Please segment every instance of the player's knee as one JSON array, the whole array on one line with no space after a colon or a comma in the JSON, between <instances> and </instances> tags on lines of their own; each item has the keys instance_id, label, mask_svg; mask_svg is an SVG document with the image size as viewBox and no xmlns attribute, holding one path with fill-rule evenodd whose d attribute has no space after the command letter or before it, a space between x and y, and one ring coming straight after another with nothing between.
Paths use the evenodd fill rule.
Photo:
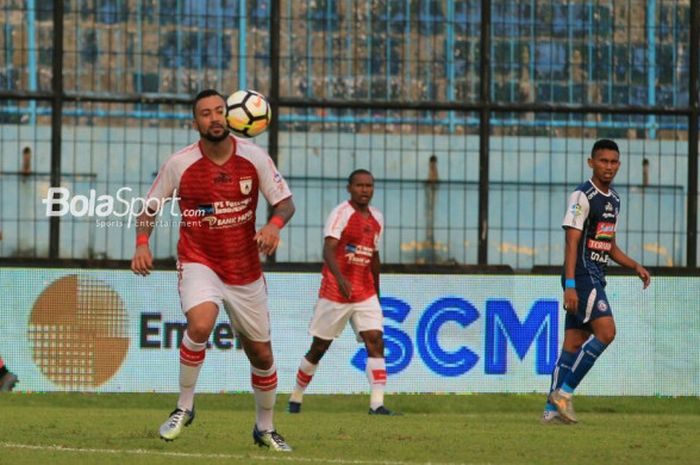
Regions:
<instances>
[{"instance_id":1,"label":"player's knee","mask_svg":"<svg viewBox=\"0 0 700 465\"><path fill-rule=\"evenodd\" d=\"M249 360L252 366L259 369L263 370L267 370L273 366L274 362L274 358L271 351L270 352L254 353L250 353Z\"/></svg>"},{"instance_id":2,"label":"player's knee","mask_svg":"<svg viewBox=\"0 0 700 465\"><path fill-rule=\"evenodd\" d=\"M599 334L596 335L596 338L601 342L606 345L606 346L611 344L614 340L616 335L616 331L614 327L608 330L604 331L603 331Z\"/></svg>"},{"instance_id":3,"label":"player's knee","mask_svg":"<svg viewBox=\"0 0 700 465\"><path fill-rule=\"evenodd\" d=\"M325 353L325 351L312 350L309 350L305 356L305 357L310 363L314 364L318 364L322 358Z\"/></svg>"},{"instance_id":4,"label":"player's knee","mask_svg":"<svg viewBox=\"0 0 700 465\"><path fill-rule=\"evenodd\" d=\"M316 364L320 361L328 349L330 344L312 344L311 348L310 348L305 357L310 363Z\"/></svg>"},{"instance_id":5,"label":"player's knee","mask_svg":"<svg viewBox=\"0 0 700 465\"><path fill-rule=\"evenodd\" d=\"M212 329L210 325L202 323L194 323L190 322L187 327L187 333L189 338L193 341L198 343L202 343L207 341L211 333Z\"/></svg>"},{"instance_id":6,"label":"player's knee","mask_svg":"<svg viewBox=\"0 0 700 465\"><path fill-rule=\"evenodd\" d=\"M616 334L616 327L612 318L603 318L596 321L596 325L594 327L594 334L597 339L606 346L613 342L615 338Z\"/></svg>"},{"instance_id":7,"label":"player's knee","mask_svg":"<svg viewBox=\"0 0 700 465\"><path fill-rule=\"evenodd\" d=\"M383 357L384 349L383 338L383 334L377 331L373 331L367 333L362 336L364 340L369 357Z\"/></svg>"}]
</instances>

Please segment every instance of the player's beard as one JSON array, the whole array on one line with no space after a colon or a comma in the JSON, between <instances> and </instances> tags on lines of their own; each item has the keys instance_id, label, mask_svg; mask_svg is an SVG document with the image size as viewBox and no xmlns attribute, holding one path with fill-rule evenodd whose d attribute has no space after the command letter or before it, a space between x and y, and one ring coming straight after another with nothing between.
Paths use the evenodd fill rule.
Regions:
<instances>
[{"instance_id":1,"label":"player's beard","mask_svg":"<svg viewBox=\"0 0 700 465\"><path fill-rule=\"evenodd\" d=\"M216 136L212 134L209 133L209 131L205 132L200 132L201 137L211 142L216 143L220 142L224 140L229 136L229 132L228 128L224 127L223 126L223 131L221 135Z\"/></svg>"}]
</instances>

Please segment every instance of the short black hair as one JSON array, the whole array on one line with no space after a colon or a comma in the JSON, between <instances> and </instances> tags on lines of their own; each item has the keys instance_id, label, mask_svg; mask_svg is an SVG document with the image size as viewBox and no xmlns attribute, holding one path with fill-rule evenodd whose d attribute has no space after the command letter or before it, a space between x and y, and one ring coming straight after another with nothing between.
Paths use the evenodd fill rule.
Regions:
<instances>
[{"instance_id":1,"label":"short black hair","mask_svg":"<svg viewBox=\"0 0 700 465\"><path fill-rule=\"evenodd\" d=\"M353 178L357 175L361 174L365 174L370 175L374 180L374 178L371 172L365 169L356 169L349 175L348 180L348 185L352 184L353 180Z\"/></svg>"},{"instance_id":2,"label":"short black hair","mask_svg":"<svg viewBox=\"0 0 700 465\"><path fill-rule=\"evenodd\" d=\"M193 116L196 116L196 106L199 101L205 98L213 96L217 96L221 97L224 101L226 100L221 93L214 89L206 89L199 92L194 98L192 104L192 110Z\"/></svg>"},{"instance_id":3,"label":"short black hair","mask_svg":"<svg viewBox=\"0 0 700 465\"><path fill-rule=\"evenodd\" d=\"M620 152L618 146L613 140L607 139L600 139L594 143L591 153L591 158L594 158L596 152L600 150L611 150L617 152L619 156Z\"/></svg>"}]
</instances>

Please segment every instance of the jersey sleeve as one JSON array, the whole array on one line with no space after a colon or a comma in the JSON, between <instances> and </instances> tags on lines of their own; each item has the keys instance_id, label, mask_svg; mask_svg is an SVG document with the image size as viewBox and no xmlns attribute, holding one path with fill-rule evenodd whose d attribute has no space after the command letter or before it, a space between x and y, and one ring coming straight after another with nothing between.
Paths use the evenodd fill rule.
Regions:
<instances>
[{"instance_id":1,"label":"jersey sleeve","mask_svg":"<svg viewBox=\"0 0 700 465\"><path fill-rule=\"evenodd\" d=\"M162 209L165 202L172 199L178 186L178 182L173 164L169 158L162 165L147 195L147 204L150 210L155 213Z\"/></svg>"},{"instance_id":2,"label":"jersey sleeve","mask_svg":"<svg viewBox=\"0 0 700 465\"><path fill-rule=\"evenodd\" d=\"M287 183L278 170L271 158L265 152L257 159L255 164L258 175L260 190L270 205L275 205L284 200L292 196L292 194Z\"/></svg>"},{"instance_id":3,"label":"jersey sleeve","mask_svg":"<svg viewBox=\"0 0 700 465\"><path fill-rule=\"evenodd\" d=\"M341 204L332 211L325 224L323 233L324 239L327 237L331 237L339 240L348 222L353 209L346 207L346 204Z\"/></svg>"},{"instance_id":4,"label":"jersey sleeve","mask_svg":"<svg viewBox=\"0 0 700 465\"><path fill-rule=\"evenodd\" d=\"M590 205L589 204L588 199L584 192L577 190L570 195L567 205L568 205L567 210L562 223L562 227L566 228L569 227L582 230L585 222L588 217Z\"/></svg>"}]
</instances>

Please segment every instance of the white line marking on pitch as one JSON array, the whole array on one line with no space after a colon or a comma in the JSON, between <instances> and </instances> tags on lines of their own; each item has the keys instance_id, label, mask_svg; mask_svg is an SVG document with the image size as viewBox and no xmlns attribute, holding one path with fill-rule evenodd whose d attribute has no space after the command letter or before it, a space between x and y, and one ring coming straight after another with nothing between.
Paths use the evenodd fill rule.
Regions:
<instances>
[{"instance_id":1,"label":"white line marking on pitch","mask_svg":"<svg viewBox=\"0 0 700 465\"><path fill-rule=\"evenodd\" d=\"M149 455L175 457L205 459L230 459L270 461L318 463L329 464L366 465L489 465L484 464L445 462L414 462L375 460L353 460L318 458L310 458L290 456L269 456L241 454L197 453L158 451L145 449L109 449L87 448L78 448L59 445L36 445L5 442L0 442L0 448L78 453L113 454Z\"/></svg>"}]
</instances>

